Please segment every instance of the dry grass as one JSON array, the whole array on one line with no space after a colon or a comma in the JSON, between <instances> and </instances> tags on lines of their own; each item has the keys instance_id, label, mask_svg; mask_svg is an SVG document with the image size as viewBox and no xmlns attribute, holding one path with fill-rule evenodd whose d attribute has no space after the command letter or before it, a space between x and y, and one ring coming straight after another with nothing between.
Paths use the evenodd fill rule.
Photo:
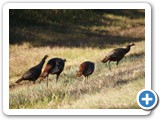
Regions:
<instances>
[{"instance_id":1,"label":"dry grass","mask_svg":"<svg viewBox=\"0 0 160 120\"><path fill-rule=\"evenodd\" d=\"M102 95L106 98L103 91L108 90L106 91L111 91L115 92L115 97L109 99L113 102L113 106L108 106L105 102L104 108L127 108L127 106L125 107L117 104L117 107L114 100L112 101L113 98L118 99L116 95L120 89L120 94L125 92L127 87L133 86L128 90L130 90L130 96L127 95L129 99L131 95L133 95L131 101L127 104L133 104L133 106L129 105L128 108L132 108L136 106L136 102L133 102L133 97L134 99L136 94L140 89L144 88L144 42L137 42L135 48L134 46L131 50L120 63L118 69L114 63L111 64L112 69L110 72L106 64L101 63L100 61L104 56L110 49L87 48L83 49L79 48L57 48L59 47L51 48L47 47L37 48L32 48L22 49L28 45L24 44L23 46L11 46L10 49L11 53L10 54L10 85L13 85L16 80L30 67L38 63L42 59L38 57L47 54L51 57L49 58L56 57L61 57L67 59L66 65L64 70L60 77L58 85L56 85L54 79L56 77L51 75L48 89L45 82L41 83L42 84L37 83L36 85L29 84L29 81L25 82L28 84L23 84L16 87L10 90L10 108L61 108L66 107L66 104L70 105L73 101L73 105L71 105L71 108L101 108L97 105L93 105L89 106L87 102L82 103L85 106L79 106L77 105L82 99L79 100L79 102L75 103L78 99L84 96L86 100L90 95L89 101L95 95L97 99L96 102L100 97ZM88 84L86 84L81 80L84 78L77 78L75 75L76 70L78 69L78 65L85 60L90 60L96 62L96 68L94 73L89 79ZM110 92L106 92L106 96L110 95ZM27 51L26 57L22 57L26 52ZM124 84L129 84L122 87L120 86ZM133 85L139 84L139 86L135 86ZM15 48L16 52L13 52ZM95 53L93 55L89 53ZM76 54L78 51L78 55ZM21 54L22 56L18 56ZM141 80L138 79L141 78Z\"/></svg>"},{"instance_id":2,"label":"dry grass","mask_svg":"<svg viewBox=\"0 0 160 120\"><path fill-rule=\"evenodd\" d=\"M111 88L103 88L99 93L87 94L83 96L79 99L76 101L72 101L68 104L64 103L63 104L62 106L59 106L59 108L68 108L77 109L77 108L81 109L85 109L89 108L94 109L134 109L139 108L139 107L136 101L137 92L144 88L144 80L142 79L138 79L139 82L135 81L134 81L131 83L125 84L121 84L115 87ZM53 108L54 104L53 100L52 102L49 103L49 108Z\"/></svg>"},{"instance_id":3,"label":"dry grass","mask_svg":"<svg viewBox=\"0 0 160 120\"><path fill-rule=\"evenodd\" d=\"M95 34L95 36L87 37L83 34L78 32L74 35L68 34L64 35L57 35L55 39L62 39L79 38L78 41L79 43L82 38L90 40L95 39L98 43L103 44L100 39L106 40L105 36L112 34L106 42L109 42L111 44L106 44L106 47L95 47L96 43L94 45L78 47L74 46L70 47L66 46L40 46L36 47L29 43L25 42L20 45L10 45L9 74L10 82L9 80L10 85L15 87L10 88L10 101L9 105L11 109L22 108L45 108L43 109L52 108L103 108L101 109L110 108L131 108L135 109L139 108L135 100L137 95L138 91L144 88L145 82L145 58L145 54L144 27L144 19L140 18L134 19L130 19L126 17L114 16L109 14L105 17L115 20L116 22L107 23L107 21L101 21L105 24L102 26L94 26L90 27L90 31ZM57 84L55 84L55 76L50 75L49 78L50 79L48 89L46 86L46 82L38 83L34 85L28 81L24 82L19 85L14 86L15 85L15 81L23 75L23 73L31 67L39 63L45 54L48 54L49 56L48 60L54 57L58 57L67 59L64 71L63 71ZM139 38L141 40L135 41L135 45L119 64L118 69L114 62L111 65L112 70L110 71L107 65L100 62L102 60L106 53L115 48L120 47L124 47L131 41L126 38ZM75 75L76 70L78 70L80 63L87 60L92 61L96 63L94 73L90 76L87 84L86 85L82 78L77 78ZM53 36L50 34L40 31L43 32L36 35L41 36L41 38L51 40ZM97 36L97 31L101 31L102 36ZM119 38L123 40L123 42L119 41ZM108 32L103 33L104 29ZM23 32L26 32L25 28ZM107 25L112 24L109 26Z\"/></svg>"}]
</instances>

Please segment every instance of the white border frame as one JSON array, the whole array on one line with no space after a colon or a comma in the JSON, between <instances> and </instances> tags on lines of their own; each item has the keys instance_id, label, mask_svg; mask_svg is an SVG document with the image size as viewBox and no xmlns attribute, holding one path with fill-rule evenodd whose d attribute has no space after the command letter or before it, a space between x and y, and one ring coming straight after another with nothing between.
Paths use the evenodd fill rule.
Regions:
<instances>
[{"instance_id":1,"label":"white border frame","mask_svg":"<svg viewBox=\"0 0 160 120\"><path fill-rule=\"evenodd\" d=\"M9 9L145 9L145 54L146 52L145 56L145 89L151 89L151 6L147 3L6 3L3 7L3 112L7 115L147 115L151 112L149 111L145 111L141 109L9 109Z\"/></svg>"}]
</instances>

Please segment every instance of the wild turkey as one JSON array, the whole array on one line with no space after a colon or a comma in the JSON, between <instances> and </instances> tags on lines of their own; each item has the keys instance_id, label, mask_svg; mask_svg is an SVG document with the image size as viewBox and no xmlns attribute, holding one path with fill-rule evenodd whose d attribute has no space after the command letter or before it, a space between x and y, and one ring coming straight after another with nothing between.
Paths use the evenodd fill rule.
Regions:
<instances>
[{"instance_id":1,"label":"wild turkey","mask_svg":"<svg viewBox=\"0 0 160 120\"><path fill-rule=\"evenodd\" d=\"M21 78L16 81L16 83L20 83L21 81L26 80L33 81L34 84L36 80L37 80L41 73L41 71L46 59L48 56L49 55L45 55L44 57L39 64L31 68L26 72L25 72Z\"/></svg>"},{"instance_id":2,"label":"wild turkey","mask_svg":"<svg viewBox=\"0 0 160 120\"><path fill-rule=\"evenodd\" d=\"M45 67L45 68L40 76L39 80L41 81L42 79L47 77L47 87L48 85L48 78L49 74L53 74L52 75L56 74L57 75L56 78L56 83L57 83L59 76L63 70L65 65L66 59L57 58L53 58L49 60Z\"/></svg>"},{"instance_id":3,"label":"wild turkey","mask_svg":"<svg viewBox=\"0 0 160 120\"><path fill-rule=\"evenodd\" d=\"M87 77L93 73L95 68L95 64L94 63L89 61L87 61L83 62L82 64L80 64L79 68L79 72L78 70L76 75L78 76L76 77L79 77L83 75L85 82L87 81L85 80L89 78Z\"/></svg>"},{"instance_id":4,"label":"wild turkey","mask_svg":"<svg viewBox=\"0 0 160 120\"><path fill-rule=\"evenodd\" d=\"M109 61L108 65L109 63L109 69L111 69L110 66L110 62L113 61L117 61L117 67L118 65L118 64L120 61L125 55L127 53L130 51L131 46L134 46L136 44L132 43L130 44L125 48L118 48L113 50L109 52L106 56L101 62L105 63Z\"/></svg>"}]
</instances>

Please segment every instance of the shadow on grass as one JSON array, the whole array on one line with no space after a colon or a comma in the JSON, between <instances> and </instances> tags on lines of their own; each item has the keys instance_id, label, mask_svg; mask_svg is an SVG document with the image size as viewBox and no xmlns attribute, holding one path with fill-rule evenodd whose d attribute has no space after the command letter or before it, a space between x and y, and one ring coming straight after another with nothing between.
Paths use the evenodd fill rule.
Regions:
<instances>
[{"instance_id":1,"label":"shadow on grass","mask_svg":"<svg viewBox=\"0 0 160 120\"><path fill-rule=\"evenodd\" d=\"M112 47L112 45L117 45L127 43L142 41L145 38L141 37L126 37L118 35L113 35L105 33L95 33L90 31L84 30L76 30L78 31L67 30L65 31L70 31L70 33L60 34L58 32L58 34L47 31L43 34L40 30L39 32L33 30L32 32L25 32L21 31L21 35L20 33L19 35L20 29L19 32L15 32L16 30L10 30L10 44L22 44L25 42L29 43L34 47L43 47L48 46L53 47L57 46L60 47L79 47L83 48L88 47L92 47L101 48Z\"/></svg>"},{"instance_id":2,"label":"shadow on grass","mask_svg":"<svg viewBox=\"0 0 160 120\"><path fill-rule=\"evenodd\" d=\"M10 10L10 18L9 41L10 44L22 44L26 42L35 47L43 47L47 46L54 47L56 46L61 47L79 47L83 48L86 47L90 47L103 48L121 44L140 41L144 39L144 35L138 36L129 36L127 37L123 35L118 34L114 35L107 30L104 30L100 28L96 30L91 29L91 27L97 26L103 27L105 26L122 27L123 31L128 29L124 23L121 23L120 19L106 17L103 15L111 14L119 16L124 16L130 19L140 18L144 18L144 10L115 10L109 9L111 10L76 10L78 11L70 10L60 10L56 12L52 10ZM135 27L135 25L131 25L131 27ZM145 26L143 25L137 25L140 26ZM116 31L119 33L120 31ZM35 16L35 18L32 17Z\"/></svg>"}]
</instances>

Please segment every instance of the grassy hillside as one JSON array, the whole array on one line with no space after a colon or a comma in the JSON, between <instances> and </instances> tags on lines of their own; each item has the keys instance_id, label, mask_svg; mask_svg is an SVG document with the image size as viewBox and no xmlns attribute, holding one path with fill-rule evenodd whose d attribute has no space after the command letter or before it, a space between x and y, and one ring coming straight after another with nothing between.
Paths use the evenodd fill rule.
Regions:
<instances>
[{"instance_id":1,"label":"grassy hillside","mask_svg":"<svg viewBox=\"0 0 160 120\"><path fill-rule=\"evenodd\" d=\"M104 11L100 14L97 13L95 17L90 15L90 18L84 17L84 19L79 19L82 17L74 18L70 11L70 15L75 19L71 20L68 18L65 22L62 20L56 23L53 19L48 22L48 18L44 19L40 22L34 22L36 23L33 27L33 20L16 15L16 20L23 18L26 21L18 24L13 20L10 24L10 51L9 68L10 72L9 76L10 90L9 96L10 101L9 105L11 109L20 108L103 108L139 108L136 102L136 96L139 90L143 89L145 84L145 57L144 22L144 10L133 10L127 11L123 10L118 12L117 11ZM51 75L49 77L49 85L47 89L46 85L46 81L39 83L33 84L29 81L23 82L18 85L15 84L15 81L22 76L24 72L34 65L38 64L45 54L49 55L47 62L50 58L57 57L68 59L57 85L55 82L55 76ZM100 62L106 54L111 50L118 47L126 47L130 42L134 42L136 44L124 58L117 67L115 63L111 63L112 71L109 70L107 65ZM78 69L78 67L84 60L89 60L95 62L95 70L86 83L84 82L82 77L77 78L75 74ZM78 18L80 22L75 22ZM45 23L49 24L44 25ZM28 24L32 23L32 25Z\"/></svg>"}]
</instances>

